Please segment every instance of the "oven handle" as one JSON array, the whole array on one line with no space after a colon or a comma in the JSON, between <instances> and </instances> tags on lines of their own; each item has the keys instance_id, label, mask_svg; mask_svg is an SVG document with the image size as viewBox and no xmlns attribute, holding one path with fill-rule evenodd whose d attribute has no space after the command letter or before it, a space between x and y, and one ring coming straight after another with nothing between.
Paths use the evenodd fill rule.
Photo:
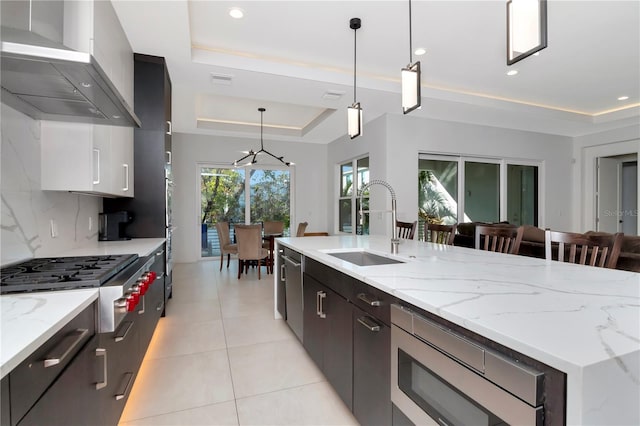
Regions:
<instances>
[{"instance_id":1,"label":"oven handle","mask_svg":"<svg viewBox=\"0 0 640 426\"><path fill-rule=\"evenodd\" d=\"M48 368L60 364L83 340L90 331L87 329L78 329L68 334L53 348L51 352L44 360L44 368Z\"/></svg>"}]
</instances>

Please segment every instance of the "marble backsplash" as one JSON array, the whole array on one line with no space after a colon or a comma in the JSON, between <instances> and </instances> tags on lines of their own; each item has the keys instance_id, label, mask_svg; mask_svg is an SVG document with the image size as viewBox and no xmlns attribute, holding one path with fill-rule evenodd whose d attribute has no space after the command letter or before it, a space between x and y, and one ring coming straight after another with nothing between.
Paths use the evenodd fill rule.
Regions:
<instances>
[{"instance_id":1,"label":"marble backsplash","mask_svg":"<svg viewBox=\"0 0 640 426\"><path fill-rule=\"evenodd\" d=\"M99 197L62 192L41 190L41 160L40 121L31 118L1 103L1 179L0 183L1 207L0 261L2 265L33 257L54 256L61 251L97 244L98 224L98 213L101 209L103 199ZM69 167L73 167L74 158L68 158ZM52 226L57 236L52 238Z\"/></svg>"}]
</instances>

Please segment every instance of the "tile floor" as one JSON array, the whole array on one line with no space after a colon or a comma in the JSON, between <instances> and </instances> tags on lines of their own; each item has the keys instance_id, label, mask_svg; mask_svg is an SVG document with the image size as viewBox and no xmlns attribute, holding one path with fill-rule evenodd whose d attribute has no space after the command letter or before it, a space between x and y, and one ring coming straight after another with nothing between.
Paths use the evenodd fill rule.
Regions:
<instances>
[{"instance_id":1,"label":"tile floor","mask_svg":"<svg viewBox=\"0 0 640 426\"><path fill-rule=\"evenodd\" d=\"M119 426L151 425L357 425L357 422L307 355L304 349L284 321L273 319L273 276L263 274L261 280L257 280L257 270L253 269L237 281L237 264L219 272L219 261L204 261L197 263L176 265L173 274L173 298L169 300L165 317L160 320L121 418Z\"/></svg>"}]
</instances>

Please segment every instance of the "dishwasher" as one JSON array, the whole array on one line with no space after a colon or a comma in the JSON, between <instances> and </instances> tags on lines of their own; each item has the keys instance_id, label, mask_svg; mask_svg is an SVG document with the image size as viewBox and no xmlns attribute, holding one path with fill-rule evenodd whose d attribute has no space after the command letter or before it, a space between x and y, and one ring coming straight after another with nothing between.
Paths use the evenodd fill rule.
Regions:
<instances>
[{"instance_id":1,"label":"dishwasher","mask_svg":"<svg viewBox=\"0 0 640 426\"><path fill-rule=\"evenodd\" d=\"M284 252L283 259L286 301L286 321L301 343L303 340L303 284L302 279L303 269L302 264L303 256L299 253L285 247Z\"/></svg>"}]
</instances>

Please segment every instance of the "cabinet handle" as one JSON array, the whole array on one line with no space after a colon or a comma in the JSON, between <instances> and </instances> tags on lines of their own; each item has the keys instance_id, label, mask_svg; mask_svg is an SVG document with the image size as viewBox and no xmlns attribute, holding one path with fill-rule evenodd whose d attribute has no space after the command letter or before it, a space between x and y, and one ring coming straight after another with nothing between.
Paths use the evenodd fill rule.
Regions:
<instances>
[{"instance_id":1,"label":"cabinet handle","mask_svg":"<svg viewBox=\"0 0 640 426\"><path fill-rule=\"evenodd\" d=\"M162 279L165 275L165 273L164 272L160 272L156 277L156 280L158 280Z\"/></svg>"},{"instance_id":2,"label":"cabinet handle","mask_svg":"<svg viewBox=\"0 0 640 426\"><path fill-rule=\"evenodd\" d=\"M162 250L157 253L156 252L156 256L163 256L165 252L165 250Z\"/></svg>"},{"instance_id":3,"label":"cabinet handle","mask_svg":"<svg viewBox=\"0 0 640 426\"><path fill-rule=\"evenodd\" d=\"M285 265L283 262L280 266L280 279L283 283L284 282L286 281L285 270Z\"/></svg>"},{"instance_id":4,"label":"cabinet handle","mask_svg":"<svg viewBox=\"0 0 640 426\"><path fill-rule=\"evenodd\" d=\"M93 148L94 175L92 183L96 185L100 183L100 150L96 148Z\"/></svg>"},{"instance_id":5,"label":"cabinet handle","mask_svg":"<svg viewBox=\"0 0 640 426\"><path fill-rule=\"evenodd\" d=\"M124 332L115 336L114 337L115 342L120 342L124 340L125 339L133 324L133 322L127 321L123 323L121 329L120 327L121 332L124 328Z\"/></svg>"},{"instance_id":6,"label":"cabinet handle","mask_svg":"<svg viewBox=\"0 0 640 426\"><path fill-rule=\"evenodd\" d=\"M123 164L124 176L124 180L125 184L123 188L121 189L124 191L128 191L129 189L129 165L127 164Z\"/></svg>"},{"instance_id":7,"label":"cabinet handle","mask_svg":"<svg viewBox=\"0 0 640 426\"><path fill-rule=\"evenodd\" d=\"M368 317L364 316L357 319L358 322L370 331L373 332L379 332L380 330L380 325Z\"/></svg>"},{"instance_id":8,"label":"cabinet handle","mask_svg":"<svg viewBox=\"0 0 640 426\"><path fill-rule=\"evenodd\" d=\"M172 163L172 152L170 151L166 151L167 156L167 160L166 164L171 165Z\"/></svg>"},{"instance_id":9,"label":"cabinet handle","mask_svg":"<svg viewBox=\"0 0 640 426\"><path fill-rule=\"evenodd\" d=\"M117 400L121 400L122 399L126 396L127 392L130 388L130 386L133 380L133 373L129 372L125 373L125 377L127 380L123 390L121 392L117 392L115 395L115 399Z\"/></svg>"},{"instance_id":10,"label":"cabinet handle","mask_svg":"<svg viewBox=\"0 0 640 426\"><path fill-rule=\"evenodd\" d=\"M103 381L101 382L97 382L95 386L97 390L101 389L107 386L108 371L107 354L107 350L103 348L97 348L96 351L96 357L103 357Z\"/></svg>"},{"instance_id":11,"label":"cabinet handle","mask_svg":"<svg viewBox=\"0 0 640 426\"><path fill-rule=\"evenodd\" d=\"M68 334L54 347L49 355L44 358L44 368L52 367L61 363L80 343L89 332L89 329L78 329Z\"/></svg>"},{"instance_id":12,"label":"cabinet handle","mask_svg":"<svg viewBox=\"0 0 640 426\"><path fill-rule=\"evenodd\" d=\"M172 122L170 121L166 121L166 122L168 126L168 131L165 133L168 135L172 135Z\"/></svg>"},{"instance_id":13,"label":"cabinet handle","mask_svg":"<svg viewBox=\"0 0 640 426\"><path fill-rule=\"evenodd\" d=\"M324 299L325 299L327 295L324 291L319 291L317 292L318 296L318 314L320 318L326 318L326 314L324 311Z\"/></svg>"},{"instance_id":14,"label":"cabinet handle","mask_svg":"<svg viewBox=\"0 0 640 426\"><path fill-rule=\"evenodd\" d=\"M374 299L370 298L367 294L363 293L359 293L357 297L360 300L366 303L371 306L375 306L377 307L381 306L381 301L379 300Z\"/></svg>"},{"instance_id":15,"label":"cabinet handle","mask_svg":"<svg viewBox=\"0 0 640 426\"><path fill-rule=\"evenodd\" d=\"M296 268L301 266L301 263L298 263L293 260L289 257L285 255L281 257L287 262L291 263L292 265L292 266L296 267Z\"/></svg>"},{"instance_id":16,"label":"cabinet handle","mask_svg":"<svg viewBox=\"0 0 640 426\"><path fill-rule=\"evenodd\" d=\"M161 311L164 307L164 302L162 302L156 307L156 311Z\"/></svg>"}]
</instances>

